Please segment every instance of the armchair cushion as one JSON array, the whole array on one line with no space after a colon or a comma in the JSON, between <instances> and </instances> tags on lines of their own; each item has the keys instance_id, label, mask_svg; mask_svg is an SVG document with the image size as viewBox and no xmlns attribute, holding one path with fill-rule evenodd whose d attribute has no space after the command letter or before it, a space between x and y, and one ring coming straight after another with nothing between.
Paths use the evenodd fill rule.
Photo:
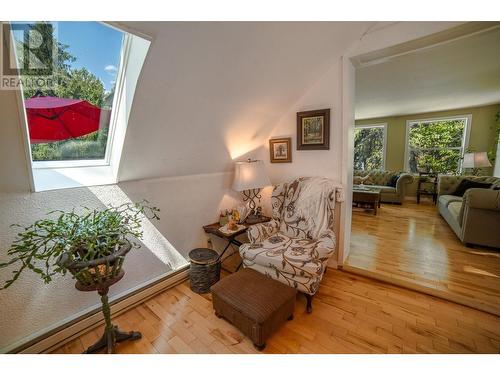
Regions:
<instances>
[{"instance_id":1,"label":"armchair cushion","mask_svg":"<svg viewBox=\"0 0 500 375\"><path fill-rule=\"evenodd\" d=\"M261 243L249 244L243 244L240 248L240 254L243 259L243 263L245 266L256 270L296 288L305 293L314 294L318 287L324 272L328 258L335 252L335 234L332 230L328 230L322 233L318 240L291 238L281 233L278 233L270 237Z\"/></svg>"},{"instance_id":2,"label":"armchair cushion","mask_svg":"<svg viewBox=\"0 0 500 375\"><path fill-rule=\"evenodd\" d=\"M335 249L335 235L332 230L328 230L317 240L297 238L290 237L282 233L275 234L262 242L258 243L245 244L240 247L240 253L246 267L258 264L275 269L280 272L284 272L288 274L311 278L322 274L323 270L323 264L333 253Z\"/></svg>"}]
</instances>

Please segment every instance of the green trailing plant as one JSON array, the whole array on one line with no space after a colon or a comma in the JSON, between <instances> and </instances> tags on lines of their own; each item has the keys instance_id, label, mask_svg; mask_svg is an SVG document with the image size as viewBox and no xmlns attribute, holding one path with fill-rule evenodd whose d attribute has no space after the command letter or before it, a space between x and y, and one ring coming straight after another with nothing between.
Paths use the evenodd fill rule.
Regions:
<instances>
[{"instance_id":1,"label":"green trailing plant","mask_svg":"<svg viewBox=\"0 0 500 375\"><path fill-rule=\"evenodd\" d=\"M136 242L143 237L142 221L145 217L149 219L159 219L158 214L160 210L145 201L135 203L128 203L99 210L83 207L83 213L76 213L74 209L70 212L54 211L48 213L48 218L38 220L28 227L23 227L14 223L13 227L17 227L22 229L6 253L11 257L6 263L0 263L0 269L13 265L18 265L11 279L6 281L2 289L7 288L15 282L24 270L28 269L40 275L45 283L49 283L56 274L65 275L68 270L65 266L74 261L89 261L98 259L114 254L121 246L129 245L136 249L141 246Z\"/></svg>"}]
</instances>

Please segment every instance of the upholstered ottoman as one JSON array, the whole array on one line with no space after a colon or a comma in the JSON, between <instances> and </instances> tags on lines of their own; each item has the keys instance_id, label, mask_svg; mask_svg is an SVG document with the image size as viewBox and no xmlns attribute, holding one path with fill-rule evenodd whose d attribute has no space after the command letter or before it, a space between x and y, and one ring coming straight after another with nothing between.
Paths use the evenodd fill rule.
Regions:
<instances>
[{"instance_id":1,"label":"upholstered ottoman","mask_svg":"<svg viewBox=\"0 0 500 375\"><path fill-rule=\"evenodd\" d=\"M297 290L249 268L245 268L221 280L211 287L213 306L217 317L226 319L251 339L255 347L260 350L264 349L266 341L285 321L293 319L296 291Z\"/></svg>"}]
</instances>

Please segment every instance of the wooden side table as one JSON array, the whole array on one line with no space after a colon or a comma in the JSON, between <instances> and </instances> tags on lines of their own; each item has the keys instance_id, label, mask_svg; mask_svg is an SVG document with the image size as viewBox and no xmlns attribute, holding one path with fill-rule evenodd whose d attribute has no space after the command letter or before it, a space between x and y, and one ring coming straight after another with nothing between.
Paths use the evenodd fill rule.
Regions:
<instances>
[{"instance_id":1,"label":"wooden side table","mask_svg":"<svg viewBox=\"0 0 500 375\"><path fill-rule=\"evenodd\" d=\"M432 196L433 203L436 204L437 200L437 174L433 173L428 173L420 172L419 175L417 191L417 203L420 204L420 197L423 195Z\"/></svg>"},{"instance_id":2,"label":"wooden side table","mask_svg":"<svg viewBox=\"0 0 500 375\"><path fill-rule=\"evenodd\" d=\"M242 229L229 235L222 232L218 229L221 227L218 222L210 224L203 226L205 233L214 235L228 242L219 257L222 264L227 259L236 253L229 254L225 259L223 257L227 250L233 245L240 247L243 243L235 238L246 232L250 226L260 223L268 222L272 219L270 217L262 216L260 222L250 224L246 223L241 223L246 227ZM242 262L241 260L235 272L241 268ZM222 266L225 270L230 272L232 271L228 270Z\"/></svg>"}]
</instances>

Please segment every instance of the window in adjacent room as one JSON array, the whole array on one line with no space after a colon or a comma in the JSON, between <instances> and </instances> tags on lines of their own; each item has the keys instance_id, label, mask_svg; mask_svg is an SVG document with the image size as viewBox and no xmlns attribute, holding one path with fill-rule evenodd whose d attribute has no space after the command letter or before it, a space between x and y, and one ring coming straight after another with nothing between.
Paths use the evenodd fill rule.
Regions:
<instances>
[{"instance_id":1,"label":"window in adjacent room","mask_svg":"<svg viewBox=\"0 0 500 375\"><path fill-rule=\"evenodd\" d=\"M386 124L375 124L373 125L356 125L354 132L354 170L362 170L385 169L386 137Z\"/></svg>"},{"instance_id":2,"label":"window in adjacent room","mask_svg":"<svg viewBox=\"0 0 500 375\"><path fill-rule=\"evenodd\" d=\"M446 174L452 174L459 173L461 169L461 161L465 147L467 147L468 130L470 126L471 115L445 118L416 120L407 121L407 129L406 160L407 170L411 173L428 172Z\"/></svg>"}]
</instances>

